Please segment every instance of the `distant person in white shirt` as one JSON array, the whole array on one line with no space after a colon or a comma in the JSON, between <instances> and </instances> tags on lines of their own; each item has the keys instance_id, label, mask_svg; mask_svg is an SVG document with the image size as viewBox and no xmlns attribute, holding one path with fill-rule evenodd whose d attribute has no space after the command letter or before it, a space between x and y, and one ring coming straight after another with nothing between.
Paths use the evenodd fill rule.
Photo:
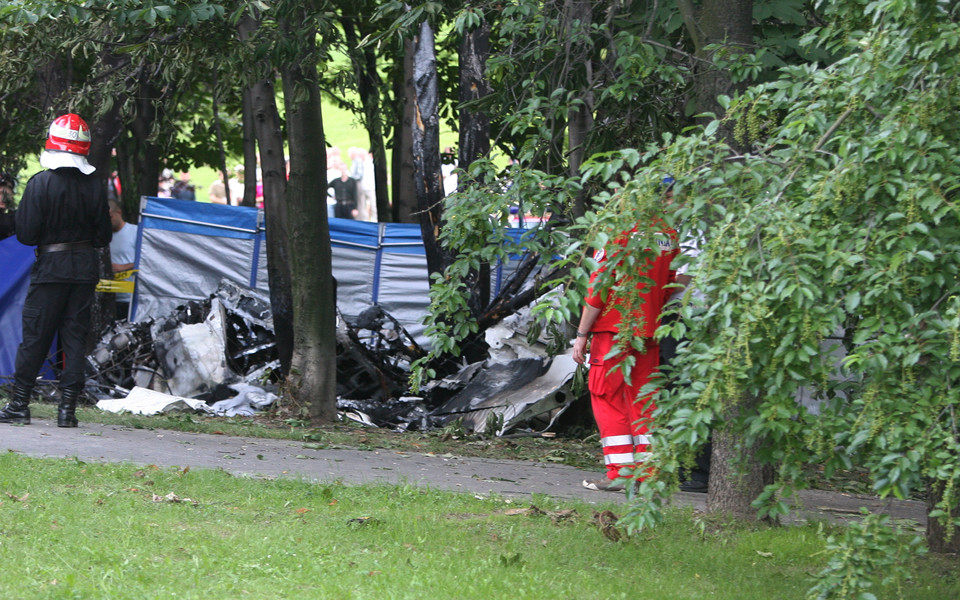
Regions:
<instances>
[{"instance_id":1,"label":"distant person in white shirt","mask_svg":"<svg viewBox=\"0 0 960 600\"><path fill-rule=\"evenodd\" d=\"M455 171L458 165L457 161L457 157L452 147L447 147L441 155L441 172L445 196L449 196L456 191L458 183L458 177Z\"/></svg>"},{"instance_id":2,"label":"distant person in white shirt","mask_svg":"<svg viewBox=\"0 0 960 600\"><path fill-rule=\"evenodd\" d=\"M113 233L110 249L112 266L112 271L116 273L133 269L135 261L138 227L125 222L120 205L115 199L109 199L110 216ZM132 294L128 293L116 293L116 318L119 320L128 319ZM124 281L132 281L134 276L131 276Z\"/></svg>"}]
</instances>

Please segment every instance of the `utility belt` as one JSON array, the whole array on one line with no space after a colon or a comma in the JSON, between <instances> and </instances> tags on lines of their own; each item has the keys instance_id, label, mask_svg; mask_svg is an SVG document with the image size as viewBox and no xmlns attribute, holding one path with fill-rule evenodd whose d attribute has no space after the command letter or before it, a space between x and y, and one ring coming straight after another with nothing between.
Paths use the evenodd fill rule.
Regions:
<instances>
[{"instance_id":1,"label":"utility belt","mask_svg":"<svg viewBox=\"0 0 960 600\"><path fill-rule=\"evenodd\" d=\"M59 252L91 248L93 247L90 241L78 241L76 242L70 242L41 245L35 249L35 255L39 257L41 255L54 252Z\"/></svg>"}]
</instances>

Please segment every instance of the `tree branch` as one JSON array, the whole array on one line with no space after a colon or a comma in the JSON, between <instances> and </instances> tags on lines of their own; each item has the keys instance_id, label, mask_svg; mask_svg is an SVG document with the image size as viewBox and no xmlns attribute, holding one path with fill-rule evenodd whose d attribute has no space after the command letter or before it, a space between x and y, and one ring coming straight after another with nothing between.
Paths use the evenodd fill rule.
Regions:
<instances>
[{"instance_id":1,"label":"tree branch","mask_svg":"<svg viewBox=\"0 0 960 600\"><path fill-rule=\"evenodd\" d=\"M840 126L850 115L854 110L854 106L850 106L844 113L840 115L837 119L820 138L812 149L812 152L818 152L821 148L837 130ZM786 187L795 177L803 165L798 163L785 180L784 185L772 202L778 202L784 193Z\"/></svg>"},{"instance_id":2,"label":"tree branch","mask_svg":"<svg viewBox=\"0 0 960 600\"><path fill-rule=\"evenodd\" d=\"M697 17L696 10L691 0L678 0L677 4L684 22L685 27L689 34L694 45L697 54L703 51L704 44L704 40L698 25L697 24Z\"/></svg>"}]
</instances>

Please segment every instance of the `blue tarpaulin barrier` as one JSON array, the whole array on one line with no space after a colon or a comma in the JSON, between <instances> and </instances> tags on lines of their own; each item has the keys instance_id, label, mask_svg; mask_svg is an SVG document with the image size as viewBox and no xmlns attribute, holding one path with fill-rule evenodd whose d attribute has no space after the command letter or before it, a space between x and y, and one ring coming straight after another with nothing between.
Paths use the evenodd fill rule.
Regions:
<instances>
[{"instance_id":1,"label":"blue tarpaulin barrier","mask_svg":"<svg viewBox=\"0 0 960 600\"><path fill-rule=\"evenodd\" d=\"M265 223L262 209L211 204L165 198L143 197L135 262L136 284L131 310L131 320L138 321L165 315L188 301L205 299L216 290L223 278L247 286L268 291ZM397 319L415 339L424 344L422 318L429 306L429 283L424 249L419 225L374 223L333 218L329 221L333 275L337 279L338 305L344 317L353 318L375 303ZM12 376L15 353L21 338L21 310L29 280L29 271L33 261L33 248L21 245L14 237L0 241L0 259L3 275L0 288L0 377ZM491 286L495 295L505 277L504 265L498 265L493 269ZM506 232L516 239L525 234L525 230L514 229Z\"/></svg>"},{"instance_id":2,"label":"blue tarpaulin barrier","mask_svg":"<svg viewBox=\"0 0 960 600\"><path fill-rule=\"evenodd\" d=\"M18 346L22 340L22 309L29 285L30 271L34 261L34 247L21 245L14 236L0 241L0 292L0 383L12 383L15 369L15 358ZM46 378L53 376L48 365L40 373Z\"/></svg>"}]
</instances>

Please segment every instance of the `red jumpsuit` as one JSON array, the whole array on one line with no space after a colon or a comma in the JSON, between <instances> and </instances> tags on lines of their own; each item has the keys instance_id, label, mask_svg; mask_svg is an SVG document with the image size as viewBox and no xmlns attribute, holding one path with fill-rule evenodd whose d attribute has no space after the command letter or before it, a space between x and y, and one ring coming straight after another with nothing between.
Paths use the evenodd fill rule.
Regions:
<instances>
[{"instance_id":1,"label":"red jumpsuit","mask_svg":"<svg viewBox=\"0 0 960 600\"><path fill-rule=\"evenodd\" d=\"M608 291L605 301L592 287L599 273L608 267L606 258L616 259L616 247L612 257L606 257L603 250L597 258L601 267L591 276L591 287L585 300L588 305L601 310L590 331L591 335L588 386L591 393L592 410L599 429L608 479L617 479L620 468L637 466L648 454L649 441L647 435L651 425L651 415L656 408L650 395L638 399L640 389L649 382L659 363L659 346L652 338L659 324L660 313L669 292L663 288L673 281L674 274L670 269L670 263L677 252L677 233L662 223L657 223L663 228L655 234L657 255L647 260L641 275L654 282L640 280L637 285L637 294L643 301L633 310L639 324L633 335L645 339L645 353L627 347L608 359L621 323L620 300ZM614 369L627 355L636 358L627 383L622 369ZM625 246L625 238L613 243L617 246Z\"/></svg>"}]
</instances>

